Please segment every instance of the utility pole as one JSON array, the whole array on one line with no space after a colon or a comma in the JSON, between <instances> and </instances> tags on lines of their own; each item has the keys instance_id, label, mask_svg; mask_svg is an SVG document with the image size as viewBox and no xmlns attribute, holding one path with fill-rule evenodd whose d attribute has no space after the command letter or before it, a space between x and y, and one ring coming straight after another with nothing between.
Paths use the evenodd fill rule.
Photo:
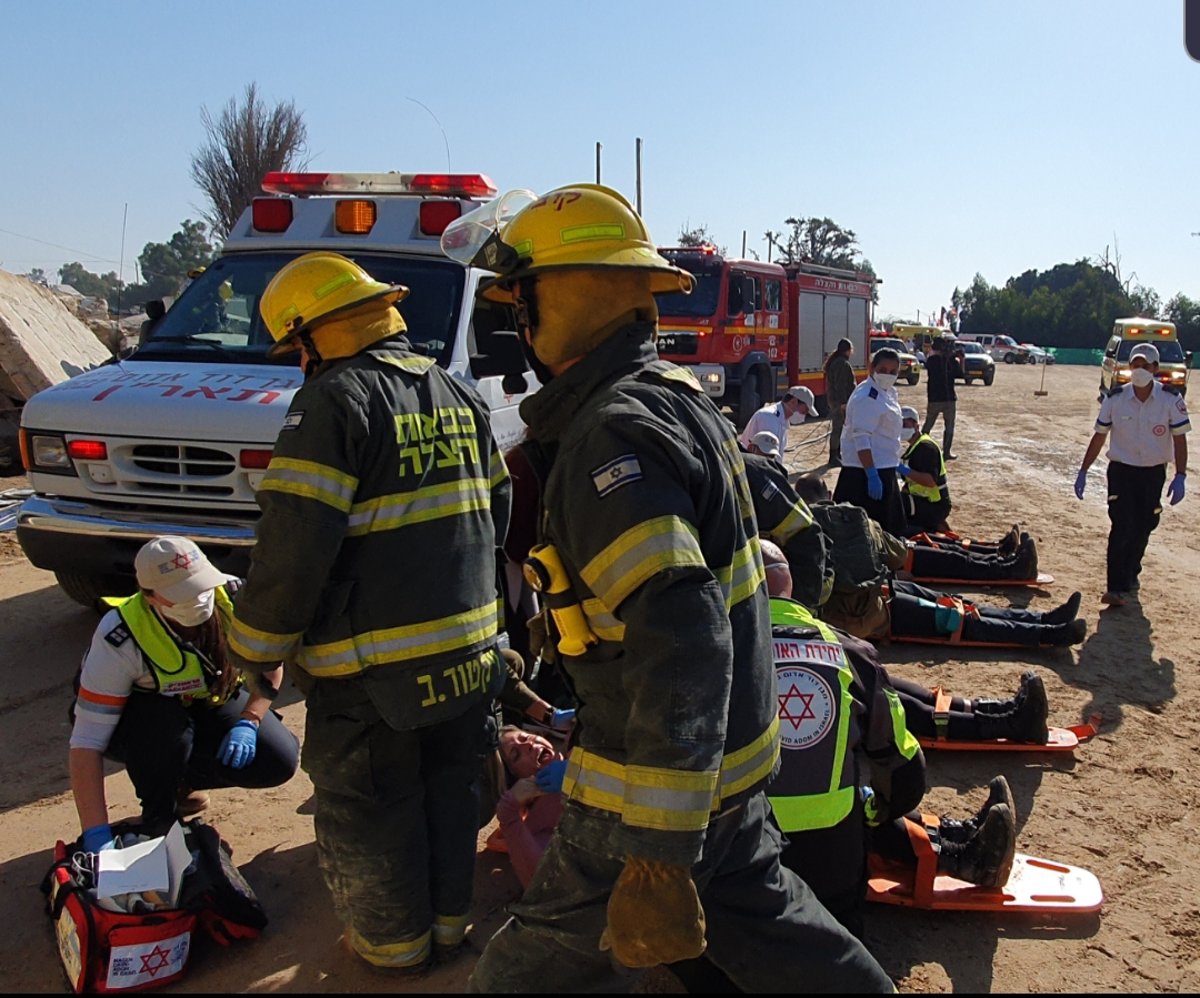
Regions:
<instances>
[{"instance_id":1,"label":"utility pole","mask_svg":"<svg viewBox=\"0 0 1200 998\"><path fill-rule=\"evenodd\" d=\"M635 144L636 154L636 210L640 217L643 213L642 186L642 158L643 142L642 138L638 137Z\"/></svg>"},{"instance_id":2,"label":"utility pole","mask_svg":"<svg viewBox=\"0 0 1200 998\"><path fill-rule=\"evenodd\" d=\"M595 182L600 185L601 182L601 158L602 144L598 141L596 142L595 159Z\"/></svg>"}]
</instances>

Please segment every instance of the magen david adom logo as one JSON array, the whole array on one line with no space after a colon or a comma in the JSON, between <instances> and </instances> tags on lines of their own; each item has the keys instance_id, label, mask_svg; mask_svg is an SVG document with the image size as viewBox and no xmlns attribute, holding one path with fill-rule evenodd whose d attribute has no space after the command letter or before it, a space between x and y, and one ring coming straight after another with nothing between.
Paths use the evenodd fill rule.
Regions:
<instances>
[{"instance_id":1,"label":"magen david adom logo","mask_svg":"<svg viewBox=\"0 0 1200 998\"><path fill-rule=\"evenodd\" d=\"M813 670L797 665L789 665L776 668L777 688L781 742L784 749L807 749L819 743L834 726L834 696L830 685Z\"/></svg>"}]
</instances>

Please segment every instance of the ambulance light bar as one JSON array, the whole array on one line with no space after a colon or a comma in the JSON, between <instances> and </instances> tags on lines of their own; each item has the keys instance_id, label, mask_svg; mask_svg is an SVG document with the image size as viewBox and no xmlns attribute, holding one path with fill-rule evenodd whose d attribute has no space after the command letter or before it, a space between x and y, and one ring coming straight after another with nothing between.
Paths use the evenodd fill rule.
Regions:
<instances>
[{"instance_id":1,"label":"ambulance light bar","mask_svg":"<svg viewBox=\"0 0 1200 998\"><path fill-rule=\"evenodd\" d=\"M499 192L491 178L481 174L403 174L394 172L382 173L324 173L271 171L263 178L262 188L267 194L300 195L348 193L433 195L465 197L493 197Z\"/></svg>"}]
</instances>

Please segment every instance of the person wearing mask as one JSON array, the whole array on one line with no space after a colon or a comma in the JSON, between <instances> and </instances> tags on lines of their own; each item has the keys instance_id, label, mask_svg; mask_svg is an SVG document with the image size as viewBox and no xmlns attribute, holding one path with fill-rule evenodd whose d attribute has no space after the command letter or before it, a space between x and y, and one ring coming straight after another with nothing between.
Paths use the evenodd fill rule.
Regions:
<instances>
[{"instance_id":1,"label":"person wearing mask","mask_svg":"<svg viewBox=\"0 0 1200 998\"><path fill-rule=\"evenodd\" d=\"M846 423L841 436L842 465L834 494L834 501L858 505L887 532L902 537L907 535L908 529L897 473L900 464L902 416L895 384L899 368L899 354L887 347L877 350L871 357L868 377L854 389L847 404Z\"/></svg>"},{"instance_id":2,"label":"person wearing mask","mask_svg":"<svg viewBox=\"0 0 1200 998\"><path fill-rule=\"evenodd\" d=\"M928 435L940 414L943 420L942 450L946 460L957 460L952 451L956 411L956 399L955 376L961 376L960 361L954 357L955 336L946 333L930 342L930 353L926 361L927 414L920 433Z\"/></svg>"},{"instance_id":3,"label":"person wearing mask","mask_svg":"<svg viewBox=\"0 0 1200 998\"><path fill-rule=\"evenodd\" d=\"M841 467L841 436L845 424L846 406L855 387L855 378L852 363L854 351L853 344L848 338L841 338L834 352L826 359L824 367L827 404L830 408L831 424L829 443L829 467Z\"/></svg>"},{"instance_id":4,"label":"person wearing mask","mask_svg":"<svg viewBox=\"0 0 1200 998\"><path fill-rule=\"evenodd\" d=\"M548 847L513 915L488 943L467 984L472 992L627 990L627 968L643 968L703 955L744 991L784 991L801 975L813 989L891 993L893 984L869 953L817 903L803 883L779 864L781 839L764 792L778 765L779 746L766 589L751 498L736 435L689 370L658 360L656 293L690 291L694 280L658 254L642 220L622 195L601 185L579 184L553 190L505 220L471 257L499 273L479 289L484 296L513 305L529 361L544 385L520 405L529 432L525 443L541 489L540 537L525 567L552 601L552 640L578 699L578 721L563 783L564 811ZM442 240L453 251L463 250L453 225Z\"/></svg>"},{"instance_id":5,"label":"person wearing mask","mask_svg":"<svg viewBox=\"0 0 1200 998\"><path fill-rule=\"evenodd\" d=\"M508 675L498 648L497 549L506 534L511 491L508 472L491 430L488 407L474 390L411 348L397 304L409 289L376 281L359 264L335 252L313 252L288 261L267 284L258 306L277 355L294 353L306 375L282 426L256 499L261 509L249 574L230 629L230 649L247 671L281 659L295 661L294 680L307 696L303 764L314 785L316 854L350 951L374 967L411 974L461 953L470 913L479 815L478 778L488 711Z\"/></svg>"},{"instance_id":6,"label":"person wearing mask","mask_svg":"<svg viewBox=\"0 0 1200 998\"><path fill-rule=\"evenodd\" d=\"M1184 499L1188 453L1186 436L1191 426L1184 398L1155 380L1160 356L1156 347L1149 343L1136 345L1130 352L1131 381L1103 400L1075 482L1075 495L1083 500L1088 471L1108 438L1107 498L1110 527L1107 548L1107 585L1100 602L1119 607L1139 591L1142 561L1150 536L1160 521L1167 465L1173 460L1176 472L1166 490L1172 506Z\"/></svg>"},{"instance_id":7,"label":"person wearing mask","mask_svg":"<svg viewBox=\"0 0 1200 998\"><path fill-rule=\"evenodd\" d=\"M901 412L903 422L901 436L904 443L904 450L901 457L902 465L908 469L903 475L906 510L910 531L932 533L949 531L947 520L952 507L942 450L926 432L917 432L921 416L914 406L903 406Z\"/></svg>"},{"instance_id":8,"label":"person wearing mask","mask_svg":"<svg viewBox=\"0 0 1200 998\"><path fill-rule=\"evenodd\" d=\"M779 402L766 404L751 416L738 438L743 446L748 446L756 434L762 431L768 431L774 434L781 448L785 451L789 424L802 424L809 416L815 416L817 412L813 392L805 386L794 386L787 391Z\"/></svg>"},{"instance_id":9,"label":"person wearing mask","mask_svg":"<svg viewBox=\"0 0 1200 998\"><path fill-rule=\"evenodd\" d=\"M83 831L84 849L96 852L113 844L104 784L103 758L123 763L141 802L141 823L144 834L163 835L177 817L198 813L208 805L203 790L228 787L259 788L279 786L291 778L298 765L299 743L269 707L283 675L281 666L252 676L249 690L227 652L226 633L239 580L217 570L192 540L164 535L146 543L134 557L139 593L113 603L97 628L79 674L69 753L70 782Z\"/></svg>"}]
</instances>

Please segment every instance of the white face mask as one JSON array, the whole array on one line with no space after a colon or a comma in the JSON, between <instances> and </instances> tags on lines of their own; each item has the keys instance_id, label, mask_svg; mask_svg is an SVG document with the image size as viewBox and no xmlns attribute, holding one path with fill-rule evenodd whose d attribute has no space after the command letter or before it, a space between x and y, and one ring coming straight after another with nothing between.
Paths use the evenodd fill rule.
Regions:
<instances>
[{"instance_id":1,"label":"white face mask","mask_svg":"<svg viewBox=\"0 0 1200 998\"><path fill-rule=\"evenodd\" d=\"M1132 370L1131 375L1131 381L1137 387L1145 387L1151 384L1155 378L1153 374L1148 368L1140 367Z\"/></svg>"},{"instance_id":2,"label":"white face mask","mask_svg":"<svg viewBox=\"0 0 1200 998\"><path fill-rule=\"evenodd\" d=\"M872 374L872 378L879 387L886 391L893 387L897 379L897 373L883 373L877 372Z\"/></svg>"},{"instance_id":3,"label":"white face mask","mask_svg":"<svg viewBox=\"0 0 1200 998\"><path fill-rule=\"evenodd\" d=\"M213 613L215 600L214 591L210 590L188 603L176 603L171 606L159 606L158 608L162 615L172 621L186 627L193 627L205 623Z\"/></svg>"},{"instance_id":4,"label":"white face mask","mask_svg":"<svg viewBox=\"0 0 1200 998\"><path fill-rule=\"evenodd\" d=\"M908 428L906 427L901 429L900 437L904 441L910 441L916 432L915 428Z\"/></svg>"},{"instance_id":5,"label":"white face mask","mask_svg":"<svg viewBox=\"0 0 1200 998\"><path fill-rule=\"evenodd\" d=\"M792 414L789 418L789 425L799 425L805 422L806 418L805 414L798 411Z\"/></svg>"}]
</instances>

